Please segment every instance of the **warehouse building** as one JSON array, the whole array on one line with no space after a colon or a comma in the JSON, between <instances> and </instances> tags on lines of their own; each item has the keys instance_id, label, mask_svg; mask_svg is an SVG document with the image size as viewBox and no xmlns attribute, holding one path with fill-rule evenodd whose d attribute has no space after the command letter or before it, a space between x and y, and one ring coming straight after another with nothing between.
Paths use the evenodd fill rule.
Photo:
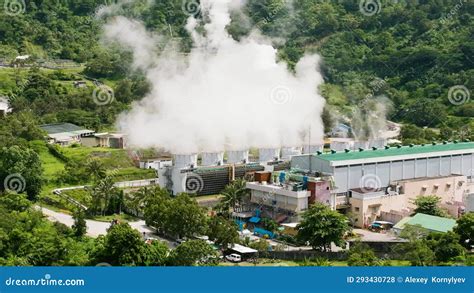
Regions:
<instances>
[{"instance_id":1,"label":"warehouse building","mask_svg":"<svg viewBox=\"0 0 474 293\"><path fill-rule=\"evenodd\" d=\"M47 138L49 143L53 143L65 146L75 143L80 143L82 138L92 136L94 135L95 131L86 129L71 123L55 123L42 125L39 127L44 130L47 134Z\"/></svg>"},{"instance_id":2,"label":"warehouse building","mask_svg":"<svg viewBox=\"0 0 474 293\"><path fill-rule=\"evenodd\" d=\"M454 174L466 176L470 181L474 174L474 142L457 142L439 144L434 143L429 145L388 147L354 151L347 150L340 152L322 153L294 156L291 161L291 167L308 171L306 172L328 175L334 177L335 188L332 193L339 195L346 195L351 188L386 188L393 182L401 180L447 176Z\"/></svg>"},{"instance_id":3,"label":"warehouse building","mask_svg":"<svg viewBox=\"0 0 474 293\"><path fill-rule=\"evenodd\" d=\"M292 158L291 167L319 176L330 176L333 180L333 186L331 190L331 198L332 208L351 212L353 223L359 227L366 227L376 220L384 220L396 223L413 212L413 200L419 195L435 195L441 198L441 207L447 210L451 216L456 217L470 209L469 194L474 193L474 143L470 142L443 143L415 146L414 145L366 149L354 151L347 149L341 152L332 151L324 154L320 152L315 154L296 156Z\"/></svg>"}]
</instances>

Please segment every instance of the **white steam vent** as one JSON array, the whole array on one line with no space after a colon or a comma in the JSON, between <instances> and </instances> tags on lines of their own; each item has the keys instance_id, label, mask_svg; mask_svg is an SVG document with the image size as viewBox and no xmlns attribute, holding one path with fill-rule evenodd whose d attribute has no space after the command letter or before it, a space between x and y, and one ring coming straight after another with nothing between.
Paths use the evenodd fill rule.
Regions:
<instances>
[{"instance_id":1,"label":"white steam vent","mask_svg":"<svg viewBox=\"0 0 474 293\"><path fill-rule=\"evenodd\" d=\"M254 147L279 148L282 144L296 146L308 143L307 137L311 137L315 142L322 141L323 131L321 116L325 101L318 93L318 87L323 81L319 68L319 55L306 55L296 64L294 72L288 70L288 65L277 58L277 50L256 31L236 42L225 30L230 21L230 9L235 7L235 0L201 0L201 13L206 23L189 16L186 27L193 39L194 46L186 56L177 51L172 43L157 54L158 41L163 42L163 38L147 30L141 22L116 15L104 27L104 40L116 43L132 51L134 68L144 71L151 86L151 91L143 100L132 105L132 109L119 117L118 127L127 135L130 147L161 147L173 153L198 153L202 151L227 149L238 150ZM301 134L310 127L311 134Z\"/></svg>"},{"instance_id":2,"label":"white steam vent","mask_svg":"<svg viewBox=\"0 0 474 293\"><path fill-rule=\"evenodd\" d=\"M204 166L218 166L223 165L224 157L224 152L208 152L204 153L201 153L201 165Z\"/></svg>"},{"instance_id":3,"label":"white steam vent","mask_svg":"<svg viewBox=\"0 0 474 293\"><path fill-rule=\"evenodd\" d=\"M241 150L239 151L227 151L227 163L232 164L248 163L249 161L249 150Z\"/></svg>"}]
</instances>

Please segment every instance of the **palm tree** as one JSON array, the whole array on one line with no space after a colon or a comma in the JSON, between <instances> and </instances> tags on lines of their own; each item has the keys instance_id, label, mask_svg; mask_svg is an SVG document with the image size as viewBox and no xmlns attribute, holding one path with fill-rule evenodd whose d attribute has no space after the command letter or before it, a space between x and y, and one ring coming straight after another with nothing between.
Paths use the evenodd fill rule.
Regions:
<instances>
[{"instance_id":1,"label":"palm tree","mask_svg":"<svg viewBox=\"0 0 474 293\"><path fill-rule=\"evenodd\" d=\"M241 205L248 195L248 190L246 187L246 183L243 179L238 179L226 186L224 190L221 194L224 196L220 204L220 208L224 210L229 210L230 208L234 209L237 205Z\"/></svg>"}]
</instances>

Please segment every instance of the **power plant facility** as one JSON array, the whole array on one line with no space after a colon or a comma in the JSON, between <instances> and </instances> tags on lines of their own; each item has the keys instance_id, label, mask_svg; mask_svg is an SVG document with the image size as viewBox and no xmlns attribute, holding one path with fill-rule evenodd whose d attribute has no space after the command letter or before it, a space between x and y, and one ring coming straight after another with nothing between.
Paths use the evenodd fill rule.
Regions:
<instances>
[{"instance_id":1,"label":"power plant facility","mask_svg":"<svg viewBox=\"0 0 474 293\"><path fill-rule=\"evenodd\" d=\"M452 217L457 217L466 211L473 209L474 179L474 142L445 142L426 145L392 146L384 146L382 140L376 141L352 141L341 151L331 150L323 152L323 145L313 145L304 147L258 148L258 157L252 162L249 150L218 152L206 152L199 154L176 154L172 166L159 167L159 183L175 195L182 192L193 193L197 195L219 194L233 180L241 178L247 181L246 186L250 192L250 205L278 221L285 220L298 221L302 212L315 202L320 202L343 212L351 212L356 227L366 227L369 223L380 219L395 222L411 214L414 208L413 201L418 195L435 195L441 198L441 205Z\"/></svg>"}]
</instances>

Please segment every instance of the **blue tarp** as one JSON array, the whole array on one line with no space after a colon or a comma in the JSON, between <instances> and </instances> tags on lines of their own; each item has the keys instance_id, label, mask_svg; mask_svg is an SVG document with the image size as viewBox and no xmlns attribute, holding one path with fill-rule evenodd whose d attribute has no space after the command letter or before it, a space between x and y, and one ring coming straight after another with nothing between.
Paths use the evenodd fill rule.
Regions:
<instances>
[{"instance_id":1,"label":"blue tarp","mask_svg":"<svg viewBox=\"0 0 474 293\"><path fill-rule=\"evenodd\" d=\"M254 223L259 223L260 222L260 218L258 217L254 217L250 218L249 222Z\"/></svg>"},{"instance_id":2,"label":"blue tarp","mask_svg":"<svg viewBox=\"0 0 474 293\"><path fill-rule=\"evenodd\" d=\"M274 238L275 234L270 231L260 228L255 228L254 230L254 234L261 236L265 236L266 235L270 238Z\"/></svg>"}]
</instances>

